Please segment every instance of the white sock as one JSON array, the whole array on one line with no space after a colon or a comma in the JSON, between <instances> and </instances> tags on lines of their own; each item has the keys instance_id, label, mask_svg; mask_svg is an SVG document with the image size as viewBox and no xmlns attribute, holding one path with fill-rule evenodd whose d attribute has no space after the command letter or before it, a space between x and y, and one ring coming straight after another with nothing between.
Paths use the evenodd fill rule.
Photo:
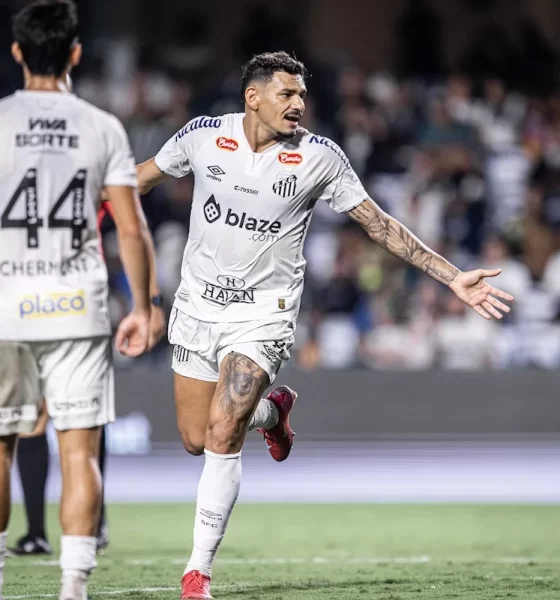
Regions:
<instances>
[{"instance_id":1,"label":"white sock","mask_svg":"<svg viewBox=\"0 0 560 600\"><path fill-rule=\"evenodd\" d=\"M60 598L65 600L66 596L73 598L77 596L87 597L87 581L90 573L94 570L97 565L96 560L96 537L91 536L81 536L63 535L61 538L61 547L60 564L62 572L62 589Z\"/></svg>"},{"instance_id":2,"label":"white sock","mask_svg":"<svg viewBox=\"0 0 560 600\"><path fill-rule=\"evenodd\" d=\"M278 422L279 416L277 406L271 401L265 398L261 399L249 424L249 431L258 428L269 429L275 426Z\"/></svg>"},{"instance_id":3,"label":"white sock","mask_svg":"<svg viewBox=\"0 0 560 600\"><path fill-rule=\"evenodd\" d=\"M0 533L0 600L3 596L2 597L2 592L4 577L4 568L6 551L7 547L8 531L3 531L5 532Z\"/></svg>"},{"instance_id":4,"label":"white sock","mask_svg":"<svg viewBox=\"0 0 560 600\"><path fill-rule=\"evenodd\" d=\"M218 549L224 535L230 515L236 502L239 492L242 472L241 453L222 455L205 450L205 465L198 485L197 502L194 530L193 550L185 572L197 570L210 578L213 563Z\"/></svg>"}]
</instances>

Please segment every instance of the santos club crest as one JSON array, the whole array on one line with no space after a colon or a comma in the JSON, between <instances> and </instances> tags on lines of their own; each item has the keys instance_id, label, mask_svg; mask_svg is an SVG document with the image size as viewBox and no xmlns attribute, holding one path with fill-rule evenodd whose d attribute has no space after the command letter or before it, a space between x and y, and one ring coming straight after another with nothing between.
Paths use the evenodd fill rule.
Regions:
<instances>
[{"instance_id":1,"label":"santos club crest","mask_svg":"<svg viewBox=\"0 0 560 600\"><path fill-rule=\"evenodd\" d=\"M273 186L273 191L277 194L284 198L294 196L296 192L297 188L297 179L296 175L291 175L287 177L283 174L279 174L276 181Z\"/></svg>"}]
</instances>

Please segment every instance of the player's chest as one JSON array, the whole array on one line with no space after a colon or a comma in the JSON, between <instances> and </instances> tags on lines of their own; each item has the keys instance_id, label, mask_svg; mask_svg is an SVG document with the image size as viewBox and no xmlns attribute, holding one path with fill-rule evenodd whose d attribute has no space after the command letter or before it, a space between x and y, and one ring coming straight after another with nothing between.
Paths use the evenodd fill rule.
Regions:
<instances>
[{"instance_id":1,"label":"player's chest","mask_svg":"<svg viewBox=\"0 0 560 600\"><path fill-rule=\"evenodd\" d=\"M221 143L225 146L217 151L200 154L197 158L195 168L195 183L199 191L236 204L250 205L256 208L262 206L268 209L274 206L279 209L289 210L307 202L313 195L313 185L309 177L304 176L306 170L302 153L279 150L259 154L242 151L234 140L224 139Z\"/></svg>"}]
</instances>

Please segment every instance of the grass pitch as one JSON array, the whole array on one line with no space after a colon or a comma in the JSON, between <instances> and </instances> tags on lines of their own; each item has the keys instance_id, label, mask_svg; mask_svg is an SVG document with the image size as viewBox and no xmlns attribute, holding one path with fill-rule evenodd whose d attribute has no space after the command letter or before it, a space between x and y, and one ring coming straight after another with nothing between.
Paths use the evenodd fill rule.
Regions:
<instances>
[{"instance_id":1,"label":"grass pitch","mask_svg":"<svg viewBox=\"0 0 560 600\"><path fill-rule=\"evenodd\" d=\"M241 504L236 507L213 573L213 594L217 600L366 600L424 600L431 599L492 600L500 598L558 600L560 596L560 506L409 505L308 505ZM111 544L90 581L91 600L117 598L143 600L169 600L179 598L179 585L192 539L193 505L110 505L109 518ZM31 558L6 559L4 600L31 598L57 598L59 574L55 556L50 561ZM11 543L24 531L22 507L16 507L11 525ZM58 551L59 528L56 522L56 507L49 507L49 536Z\"/></svg>"}]
</instances>

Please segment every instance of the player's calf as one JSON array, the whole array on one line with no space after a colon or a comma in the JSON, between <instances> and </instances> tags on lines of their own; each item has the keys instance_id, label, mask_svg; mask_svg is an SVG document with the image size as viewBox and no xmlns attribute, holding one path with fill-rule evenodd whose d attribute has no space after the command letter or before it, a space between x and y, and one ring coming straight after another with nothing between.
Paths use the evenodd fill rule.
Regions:
<instances>
[{"instance_id":1,"label":"player's calf","mask_svg":"<svg viewBox=\"0 0 560 600\"><path fill-rule=\"evenodd\" d=\"M62 431L58 432L59 447L63 484L61 503L61 522L62 528L60 565L62 572L60 600L87 600L87 584L89 576L96 566L97 531L101 502L101 479L98 462L100 429L96 427L89 429Z\"/></svg>"},{"instance_id":2,"label":"player's calf","mask_svg":"<svg viewBox=\"0 0 560 600\"><path fill-rule=\"evenodd\" d=\"M7 547L7 528L9 520L11 507L10 488L10 473L15 447L17 435L10 435L8 436L0 437L0 599L2 595L4 564Z\"/></svg>"}]
</instances>

